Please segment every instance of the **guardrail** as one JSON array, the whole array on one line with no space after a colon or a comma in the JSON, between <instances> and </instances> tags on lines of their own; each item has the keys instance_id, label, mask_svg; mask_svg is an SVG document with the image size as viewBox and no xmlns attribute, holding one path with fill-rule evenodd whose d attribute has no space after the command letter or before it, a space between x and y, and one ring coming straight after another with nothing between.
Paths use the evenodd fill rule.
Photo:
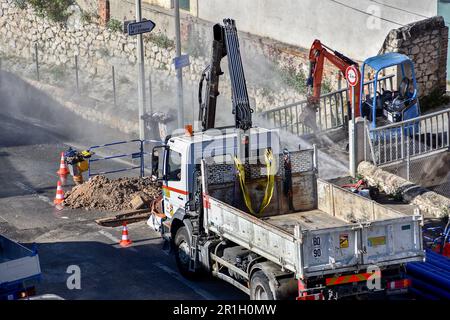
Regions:
<instances>
[{"instance_id":1,"label":"guardrail","mask_svg":"<svg viewBox=\"0 0 450 320\"><path fill-rule=\"evenodd\" d=\"M347 87L342 89L321 95L318 109L316 113L316 123L320 131L326 131L342 127L345 125L347 113L347 107L349 99ZM304 110L307 106L307 100L303 100L298 102L292 103L260 113L273 127L285 130L298 135L302 135L313 131L299 120ZM389 90L393 90L393 80L394 74L378 78L378 86ZM364 83L365 92L372 93L374 80Z\"/></svg>"},{"instance_id":2,"label":"guardrail","mask_svg":"<svg viewBox=\"0 0 450 320\"><path fill-rule=\"evenodd\" d=\"M140 177L143 177L145 172L145 155L151 154L145 151L145 143L162 143L162 141L154 140L147 140L133 139L135 140L122 141L114 142L101 145L92 146L88 149L97 153L87 161L89 162L88 176L103 175L139 169ZM133 163L130 163L131 166L121 167L113 169L94 172L92 172L91 164L97 162L102 162L117 159L121 159L125 160L126 158L133 160L139 159L139 165L133 165ZM122 146L126 145L128 146L131 144L136 144L136 149L132 146L130 152L119 152L119 153L106 156L100 156L97 152L93 150L97 149L108 148L115 146Z\"/></svg>"},{"instance_id":3,"label":"guardrail","mask_svg":"<svg viewBox=\"0 0 450 320\"><path fill-rule=\"evenodd\" d=\"M375 165L381 165L403 160L408 160L419 156L426 155L449 149L450 133L450 109L447 109L400 122L391 124L377 128L370 129L366 128L366 132L370 148L371 157Z\"/></svg>"}]
</instances>

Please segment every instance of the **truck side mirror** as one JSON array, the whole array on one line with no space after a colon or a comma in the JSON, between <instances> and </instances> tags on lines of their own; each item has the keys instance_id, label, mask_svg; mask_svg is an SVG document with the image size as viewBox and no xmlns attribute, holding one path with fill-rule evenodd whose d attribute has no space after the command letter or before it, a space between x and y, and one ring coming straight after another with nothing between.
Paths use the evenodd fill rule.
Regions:
<instances>
[{"instance_id":1,"label":"truck side mirror","mask_svg":"<svg viewBox=\"0 0 450 320\"><path fill-rule=\"evenodd\" d=\"M163 161L164 151L166 148L166 146L157 146L153 148L152 153L152 179L156 181L159 181L164 180L163 169Z\"/></svg>"}]
</instances>

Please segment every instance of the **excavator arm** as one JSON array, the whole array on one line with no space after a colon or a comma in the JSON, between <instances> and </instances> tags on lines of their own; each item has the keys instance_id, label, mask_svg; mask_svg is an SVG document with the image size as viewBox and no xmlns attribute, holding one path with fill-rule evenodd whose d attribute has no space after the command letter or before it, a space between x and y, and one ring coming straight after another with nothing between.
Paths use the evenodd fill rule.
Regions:
<instances>
[{"instance_id":1,"label":"excavator arm","mask_svg":"<svg viewBox=\"0 0 450 320\"><path fill-rule=\"evenodd\" d=\"M329 61L339 69L345 79L345 72L348 67L352 65L356 66L359 72L358 64L338 51L333 50L326 46L316 39L313 43L309 52L310 70L307 84L310 89L310 95L307 100L318 105L321 93L321 86L323 78L324 63L326 58ZM360 86L361 76L359 75L357 83L355 87L355 115L357 118L360 114L359 110L360 90L359 91ZM351 104L352 96L349 88L348 98L349 97L349 111Z\"/></svg>"}]
</instances>

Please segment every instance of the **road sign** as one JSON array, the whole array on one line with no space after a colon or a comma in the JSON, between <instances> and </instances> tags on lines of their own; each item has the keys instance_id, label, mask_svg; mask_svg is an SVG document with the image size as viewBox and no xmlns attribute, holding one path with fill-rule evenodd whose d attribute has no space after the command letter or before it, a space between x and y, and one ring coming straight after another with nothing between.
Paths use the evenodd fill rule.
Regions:
<instances>
[{"instance_id":1,"label":"road sign","mask_svg":"<svg viewBox=\"0 0 450 320\"><path fill-rule=\"evenodd\" d=\"M354 87L357 83L359 79L357 67L356 67L352 65L347 68L345 73L348 84L352 87Z\"/></svg>"},{"instance_id":2,"label":"road sign","mask_svg":"<svg viewBox=\"0 0 450 320\"><path fill-rule=\"evenodd\" d=\"M144 33L151 32L155 26L154 22L150 20L143 20L139 22L129 23L128 26L128 35L132 36L135 35Z\"/></svg>"},{"instance_id":3,"label":"road sign","mask_svg":"<svg viewBox=\"0 0 450 320\"><path fill-rule=\"evenodd\" d=\"M175 66L175 69L179 69L187 66L190 64L189 57L189 55L182 55L173 59L173 62Z\"/></svg>"}]
</instances>

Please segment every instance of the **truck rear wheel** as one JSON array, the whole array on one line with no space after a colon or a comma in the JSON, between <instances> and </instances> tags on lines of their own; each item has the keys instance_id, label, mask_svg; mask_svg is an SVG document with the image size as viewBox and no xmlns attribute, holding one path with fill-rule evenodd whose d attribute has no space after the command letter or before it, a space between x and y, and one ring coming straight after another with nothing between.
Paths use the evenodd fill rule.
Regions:
<instances>
[{"instance_id":1,"label":"truck rear wheel","mask_svg":"<svg viewBox=\"0 0 450 320\"><path fill-rule=\"evenodd\" d=\"M190 238L186 227L180 227L177 231L175 236L174 243L175 251L174 249L176 262L179 270L182 275L188 278L194 278L198 274L194 271L190 271L189 268L191 259L190 255L190 251L191 245Z\"/></svg>"},{"instance_id":2,"label":"truck rear wheel","mask_svg":"<svg viewBox=\"0 0 450 320\"><path fill-rule=\"evenodd\" d=\"M250 300L275 300L274 295L270 287L269 281L270 281L263 271L257 271L252 275L250 283Z\"/></svg>"}]
</instances>

